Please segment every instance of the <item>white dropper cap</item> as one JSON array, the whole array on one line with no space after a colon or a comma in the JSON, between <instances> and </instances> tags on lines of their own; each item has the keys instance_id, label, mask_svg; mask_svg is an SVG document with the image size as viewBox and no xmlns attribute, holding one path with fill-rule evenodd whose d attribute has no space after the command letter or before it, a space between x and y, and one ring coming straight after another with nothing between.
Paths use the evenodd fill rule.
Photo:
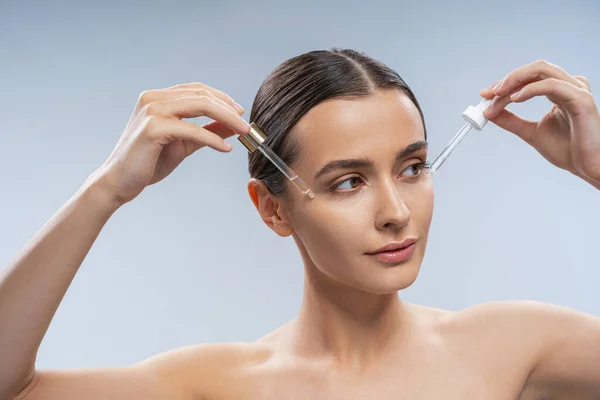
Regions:
<instances>
[{"instance_id":1,"label":"white dropper cap","mask_svg":"<svg viewBox=\"0 0 600 400\"><path fill-rule=\"evenodd\" d=\"M492 101L491 99L483 99L480 103L475 106L470 106L464 111L462 115L465 120L471 124L474 128L481 131L488 121L486 117L482 114L488 107Z\"/></svg>"}]
</instances>

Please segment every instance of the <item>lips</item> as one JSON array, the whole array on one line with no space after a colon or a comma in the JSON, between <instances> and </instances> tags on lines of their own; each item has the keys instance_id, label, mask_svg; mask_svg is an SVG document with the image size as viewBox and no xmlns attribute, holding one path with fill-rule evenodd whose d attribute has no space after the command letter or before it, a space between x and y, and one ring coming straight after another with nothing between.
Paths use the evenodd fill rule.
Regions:
<instances>
[{"instance_id":1,"label":"lips","mask_svg":"<svg viewBox=\"0 0 600 400\"><path fill-rule=\"evenodd\" d=\"M400 242L396 242L390 243L372 252L368 252L367 254L373 255L384 252L391 252L401 250L406 248L410 246L416 242L418 240L415 238L406 238Z\"/></svg>"},{"instance_id":2,"label":"lips","mask_svg":"<svg viewBox=\"0 0 600 400\"><path fill-rule=\"evenodd\" d=\"M368 256L373 258L379 262L389 265L397 265L408 261L414 253L416 246L416 240L411 240L390 244L380 249L382 251L371 253L367 253Z\"/></svg>"}]
</instances>

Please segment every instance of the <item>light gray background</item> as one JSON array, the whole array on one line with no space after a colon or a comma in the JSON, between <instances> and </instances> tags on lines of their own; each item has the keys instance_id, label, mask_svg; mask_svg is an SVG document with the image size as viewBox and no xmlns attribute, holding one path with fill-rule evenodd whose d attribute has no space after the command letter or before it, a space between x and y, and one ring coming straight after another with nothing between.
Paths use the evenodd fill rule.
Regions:
<instances>
[{"instance_id":1,"label":"light gray background","mask_svg":"<svg viewBox=\"0 0 600 400\"><path fill-rule=\"evenodd\" d=\"M108 156L123 130L140 91L200 80L228 93L249 111L256 91L267 74L283 60L309 50L339 46L359 49L395 68L413 88L424 109L429 129L432 160L462 125L461 113L468 105L477 103L479 89L502 77L513 68L543 58L590 79L593 87L600 85L599 53L600 5L597 1L479 2L409 2L393 1L281 2L258 0L250 2L62 2L34 3L26 1L0 2L0 265L5 265ZM39 352L38 368L128 365L171 348L203 342L252 341L294 317L300 305L303 281L302 263L292 239L280 239L262 223L248 197L246 150L233 138L234 151L226 155L204 149L185 161L172 175L117 212L104 228L60 307ZM522 140L490 124L481 132L472 132L435 176L436 202L427 253L417 283L399 294L408 301L454 310L490 300L525 299L545 301L600 315L598 232L600 220L600 193L588 184L549 164ZM537 99L511 108L529 118L538 118L551 107L546 99Z\"/></svg>"}]
</instances>

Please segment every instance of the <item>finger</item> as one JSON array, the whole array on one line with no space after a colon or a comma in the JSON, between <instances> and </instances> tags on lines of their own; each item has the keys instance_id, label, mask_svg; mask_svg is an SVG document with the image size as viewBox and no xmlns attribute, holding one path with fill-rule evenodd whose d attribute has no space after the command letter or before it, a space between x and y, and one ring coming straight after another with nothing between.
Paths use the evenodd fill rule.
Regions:
<instances>
[{"instance_id":1,"label":"finger","mask_svg":"<svg viewBox=\"0 0 600 400\"><path fill-rule=\"evenodd\" d=\"M503 109L509 104L511 103L511 98L507 96L503 97L494 97L491 103L488 107L484 112L484 116L488 119L492 119L496 117L500 112Z\"/></svg>"},{"instance_id":2,"label":"finger","mask_svg":"<svg viewBox=\"0 0 600 400\"><path fill-rule=\"evenodd\" d=\"M481 96L487 99L492 99L497 96L496 95L493 90L493 85L491 85L491 87L485 88L480 90L480 96ZM497 84L499 82L498 80Z\"/></svg>"},{"instance_id":3,"label":"finger","mask_svg":"<svg viewBox=\"0 0 600 400\"><path fill-rule=\"evenodd\" d=\"M517 103L526 101L537 96L546 96L550 101L563 108L574 115L580 114L593 104L593 99L589 91L573 85L562 80L551 78L529 84L519 91L511 96L511 100Z\"/></svg>"},{"instance_id":4,"label":"finger","mask_svg":"<svg viewBox=\"0 0 600 400\"><path fill-rule=\"evenodd\" d=\"M493 118L503 109L512 102L511 96L504 96L500 97L495 95L492 102L484 112L484 116L489 119ZM529 83L525 83L520 85L515 88L515 92L516 91L520 90Z\"/></svg>"},{"instance_id":5,"label":"finger","mask_svg":"<svg viewBox=\"0 0 600 400\"><path fill-rule=\"evenodd\" d=\"M584 84L586 86L587 90L591 92L591 86L589 81L586 77L579 75L575 75L574 77Z\"/></svg>"},{"instance_id":6,"label":"finger","mask_svg":"<svg viewBox=\"0 0 600 400\"><path fill-rule=\"evenodd\" d=\"M231 109L231 110L239 115L243 114L235 106L235 101L228 102L217 96L211 91L207 89L197 88L195 89L179 89L166 91L162 91L164 99L174 99L180 97L203 96L207 96L211 98L217 102Z\"/></svg>"},{"instance_id":7,"label":"finger","mask_svg":"<svg viewBox=\"0 0 600 400\"><path fill-rule=\"evenodd\" d=\"M585 85L574 77L561 68L544 60L540 60L515 69L510 72L502 81L502 82L494 91L497 96L506 96L515 91L518 86L531 82L552 78L559 79L583 88Z\"/></svg>"},{"instance_id":8,"label":"finger","mask_svg":"<svg viewBox=\"0 0 600 400\"><path fill-rule=\"evenodd\" d=\"M533 135L537 126L536 122L525 119L506 109L502 109L496 117L489 120L498 126L517 135L527 143L532 144Z\"/></svg>"},{"instance_id":9,"label":"finger","mask_svg":"<svg viewBox=\"0 0 600 400\"><path fill-rule=\"evenodd\" d=\"M208 130L218 135L224 139L235 135L236 133L232 130L226 125L218 121L213 121L202 126L203 128Z\"/></svg>"},{"instance_id":10,"label":"finger","mask_svg":"<svg viewBox=\"0 0 600 400\"><path fill-rule=\"evenodd\" d=\"M485 88L480 90L480 96L486 99L491 99L495 97L495 94L492 89L488 88Z\"/></svg>"},{"instance_id":11,"label":"finger","mask_svg":"<svg viewBox=\"0 0 600 400\"><path fill-rule=\"evenodd\" d=\"M165 117L192 118L206 116L216 121L219 121L225 124L234 131L244 135L250 131L250 125L245 121L235 112L230 107L226 107L209 96L191 96L189 97L180 97L168 100L156 101L149 104L146 108L146 112L151 115L156 115Z\"/></svg>"},{"instance_id":12,"label":"finger","mask_svg":"<svg viewBox=\"0 0 600 400\"><path fill-rule=\"evenodd\" d=\"M195 124L189 122L153 115L146 118L146 124L145 129L146 135L150 140L155 141L164 146L178 139L194 143L194 150L204 146L208 146L218 151L227 152L231 150L232 146L224 141L224 139L213 133Z\"/></svg>"},{"instance_id":13,"label":"finger","mask_svg":"<svg viewBox=\"0 0 600 400\"><path fill-rule=\"evenodd\" d=\"M480 96L481 96L487 99L493 98L495 95L495 93L493 91L494 86L501 81L496 81L487 87L480 90Z\"/></svg>"},{"instance_id":14,"label":"finger","mask_svg":"<svg viewBox=\"0 0 600 400\"><path fill-rule=\"evenodd\" d=\"M202 83L198 82L190 83L176 85L166 88L165 90L193 89L205 89L210 91L217 97L234 107L240 114L244 113L243 107L234 101L230 96L223 92L219 90Z\"/></svg>"},{"instance_id":15,"label":"finger","mask_svg":"<svg viewBox=\"0 0 600 400\"><path fill-rule=\"evenodd\" d=\"M495 82L486 88L482 89L480 92L481 95L484 96L489 99L495 97L496 95L496 93L494 91L497 85L498 85L503 81L497 81Z\"/></svg>"},{"instance_id":16,"label":"finger","mask_svg":"<svg viewBox=\"0 0 600 400\"><path fill-rule=\"evenodd\" d=\"M153 102L174 99L182 97L203 96L207 96L227 107L231 108L232 111L240 115L237 109L229 103L216 96L209 90L202 88L197 88L193 89L160 90L150 90L145 92L140 96L139 105L142 107L147 106Z\"/></svg>"}]
</instances>

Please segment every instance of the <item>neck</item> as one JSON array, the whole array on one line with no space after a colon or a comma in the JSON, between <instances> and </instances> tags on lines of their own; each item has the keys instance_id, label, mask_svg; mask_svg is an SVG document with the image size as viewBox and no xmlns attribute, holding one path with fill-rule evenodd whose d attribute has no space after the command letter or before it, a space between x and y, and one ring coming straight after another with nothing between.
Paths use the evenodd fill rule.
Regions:
<instances>
[{"instance_id":1,"label":"neck","mask_svg":"<svg viewBox=\"0 0 600 400\"><path fill-rule=\"evenodd\" d=\"M295 353L303 357L327 360L340 369L362 370L373 364L390 352L393 348L397 349L406 338L410 326L408 305L401 300L396 292L389 294L372 294L342 284L325 275L315 265L306 266L303 302L298 316L293 322L291 344Z\"/></svg>"}]
</instances>

